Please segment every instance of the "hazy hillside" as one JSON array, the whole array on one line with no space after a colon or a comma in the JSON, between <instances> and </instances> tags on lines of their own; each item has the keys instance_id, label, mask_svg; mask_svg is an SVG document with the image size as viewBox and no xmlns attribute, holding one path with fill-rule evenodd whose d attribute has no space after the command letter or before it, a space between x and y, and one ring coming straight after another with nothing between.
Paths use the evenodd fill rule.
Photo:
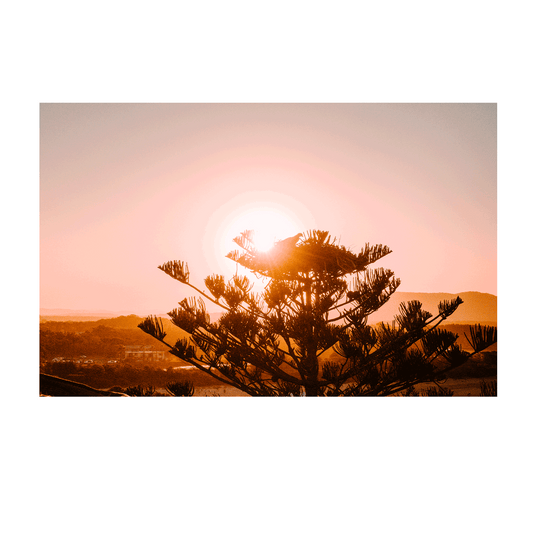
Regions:
<instances>
[{"instance_id":1,"label":"hazy hillside","mask_svg":"<svg viewBox=\"0 0 533 533\"><path fill-rule=\"evenodd\" d=\"M399 304L406 301L415 300L421 301L424 309L435 315L438 311L438 303L444 300L451 300L459 295L464 302L448 320L449 323L481 323L495 326L497 322L497 297L491 294L476 292L465 292L456 294L446 293L432 293L396 292L382 308L369 317L369 323L390 322L398 311ZM71 330L80 331L91 329L100 325L116 328L136 328L138 324L146 315L139 316L131 314L127 316L122 316L87 312L87 311L41 309L40 322L56 321L70 321L76 324ZM167 328L172 329L166 314L160 314ZM211 321L216 321L222 313L210 313ZM79 323L88 321L92 323L83 325Z\"/></svg>"},{"instance_id":2,"label":"hazy hillside","mask_svg":"<svg viewBox=\"0 0 533 533\"><path fill-rule=\"evenodd\" d=\"M428 311L435 315L438 313L438 303L444 300L451 300L458 296L462 299L464 303L460 305L456 312L446 321L450 323L480 323L490 325L496 325L497 321L497 297L491 294L476 292L465 292L456 294L444 293L424 293L396 292L384 306L369 317L369 323L384 322L390 322L398 312L399 304L406 301L417 300L422 302L423 309Z\"/></svg>"},{"instance_id":3,"label":"hazy hillside","mask_svg":"<svg viewBox=\"0 0 533 533\"><path fill-rule=\"evenodd\" d=\"M111 318L85 320L81 320L76 316L67 316L63 317L51 316L40 317L41 321L40 325L41 329L45 329L53 331L57 331L80 332L92 330L101 326L109 328L122 329L137 329L138 325L145 317L141 317L136 315L130 315ZM166 329L174 327L168 318L161 318Z\"/></svg>"},{"instance_id":4,"label":"hazy hillside","mask_svg":"<svg viewBox=\"0 0 533 533\"><path fill-rule=\"evenodd\" d=\"M497 325L497 296L488 293L472 292L464 292L456 294L446 293L432 293L396 292L386 304L381 309L369 316L369 323L372 324L380 322L390 322L398 312L399 303L414 300L420 300L424 309L435 315L438 313L438 304L444 300L451 300L459 296L464 302L457 310L447 321L454 324L466 323L470 324L479 323L487 325ZM211 320L216 321L223 313L210 313Z\"/></svg>"},{"instance_id":5,"label":"hazy hillside","mask_svg":"<svg viewBox=\"0 0 533 533\"><path fill-rule=\"evenodd\" d=\"M113 337L113 332L116 333L115 337L120 337L122 344L143 344L148 345L159 344L156 340L138 328L138 324L145 318L135 315L128 315L111 318L95 320L84 320L78 321L76 316L60 317L60 320L46 320L51 317L41 317L40 327L41 337L44 331L48 333L79 334L95 335L100 338L104 338ZM164 340L172 345L180 338L185 338L187 334L173 325L168 318L162 318L163 325L167 334Z\"/></svg>"}]
</instances>

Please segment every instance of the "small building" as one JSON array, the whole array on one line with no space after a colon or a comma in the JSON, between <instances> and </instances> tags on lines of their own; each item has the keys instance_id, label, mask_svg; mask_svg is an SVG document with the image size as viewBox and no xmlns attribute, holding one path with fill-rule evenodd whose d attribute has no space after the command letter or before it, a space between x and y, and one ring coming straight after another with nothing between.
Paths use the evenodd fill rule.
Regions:
<instances>
[{"instance_id":1,"label":"small building","mask_svg":"<svg viewBox=\"0 0 533 533\"><path fill-rule=\"evenodd\" d=\"M151 345L126 345L125 348L125 361L131 360L140 361L149 361L153 362L164 361L168 359L168 355L165 351L156 349Z\"/></svg>"}]
</instances>

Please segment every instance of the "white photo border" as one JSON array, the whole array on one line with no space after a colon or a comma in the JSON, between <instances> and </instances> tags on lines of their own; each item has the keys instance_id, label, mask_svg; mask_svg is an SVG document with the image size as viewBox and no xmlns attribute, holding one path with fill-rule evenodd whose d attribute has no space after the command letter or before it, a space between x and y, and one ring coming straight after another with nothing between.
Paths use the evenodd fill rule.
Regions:
<instances>
[{"instance_id":1,"label":"white photo border","mask_svg":"<svg viewBox=\"0 0 533 533\"><path fill-rule=\"evenodd\" d=\"M18 272L17 343L18 371L17 409L20 416L516 416L516 85L502 84L276 84L185 84L181 85L165 84L21 84L18 88L18 196L17 201L18 247L17 262ZM374 398L248 398L236 397L190 398L40 397L39 392L39 113L41 103L493 103L497 103L498 189L498 397ZM23 335L18 327L24 325Z\"/></svg>"}]
</instances>

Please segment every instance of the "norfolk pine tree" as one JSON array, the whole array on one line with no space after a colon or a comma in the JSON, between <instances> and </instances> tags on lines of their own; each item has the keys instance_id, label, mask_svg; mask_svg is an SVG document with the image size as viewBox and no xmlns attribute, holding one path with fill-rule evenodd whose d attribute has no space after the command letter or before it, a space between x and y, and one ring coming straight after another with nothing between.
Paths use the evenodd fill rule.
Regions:
<instances>
[{"instance_id":1,"label":"norfolk pine tree","mask_svg":"<svg viewBox=\"0 0 533 533\"><path fill-rule=\"evenodd\" d=\"M447 373L496 342L496 328L478 325L471 327L468 341L472 349L470 353L461 349L457 343L458 336L439 327L462 303L461 298L440 302L436 317L424 310L418 301L403 302L394 322L368 326L368 317L386 303L400 283L392 271L383 268L369 269L370 265L392 252L387 246L366 244L358 254L341 245L325 231L312 231L279 242L268 252L260 252L254 247L252 231L246 231L234 239L242 250L232 252L226 256L269 283L261 293L253 292L249 277L236 275L227 282L222 275L210 275L205 280L206 292L191 283L187 264L181 261L168 262L158 267L174 279L192 288L224 311L219 320L212 323L202 298L188 298L179 302L179 307L169 313L172 323L189 334L188 339L180 339L172 346L166 342L161 320L154 316L147 317L138 327L166 345L172 354L226 384L237 388L252 396L387 396L401 393L420 383L442 383Z\"/></svg>"}]
</instances>

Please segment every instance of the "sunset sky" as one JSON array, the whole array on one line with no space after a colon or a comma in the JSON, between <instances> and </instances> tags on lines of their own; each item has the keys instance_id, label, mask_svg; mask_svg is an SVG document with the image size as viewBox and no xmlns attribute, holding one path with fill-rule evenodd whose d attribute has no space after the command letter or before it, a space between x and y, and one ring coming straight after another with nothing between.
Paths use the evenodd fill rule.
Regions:
<instances>
[{"instance_id":1,"label":"sunset sky","mask_svg":"<svg viewBox=\"0 0 533 533\"><path fill-rule=\"evenodd\" d=\"M232 276L236 265L223 256L236 247L230 240L244 229L270 229L274 238L284 238L309 229L327 230L355 252L366 243L388 245L394 252L375 265L391 268L402 281L399 291L457 293L470 290L496 294L496 104L41 104L40 131L40 307L141 314L168 312L192 292L156 268L166 261L180 259L188 262L192 281L200 283L210 272Z\"/></svg>"}]
</instances>

